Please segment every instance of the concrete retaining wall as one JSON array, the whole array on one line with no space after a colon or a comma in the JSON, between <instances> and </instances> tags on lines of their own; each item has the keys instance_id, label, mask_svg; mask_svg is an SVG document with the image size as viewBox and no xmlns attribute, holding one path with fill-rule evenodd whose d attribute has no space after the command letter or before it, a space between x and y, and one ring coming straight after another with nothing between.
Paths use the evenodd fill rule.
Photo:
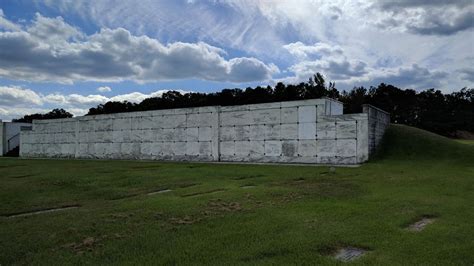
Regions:
<instances>
[{"instance_id":1,"label":"concrete retaining wall","mask_svg":"<svg viewBox=\"0 0 474 266\"><path fill-rule=\"evenodd\" d=\"M2 120L0 120L0 156L3 156L4 138L4 128Z\"/></svg>"},{"instance_id":2,"label":"concrete retaining wall","mask_svg":"<svg viewBox=\"0 0 474 266\"><path fill-rule=\"evenodd\" d=\"M32 131L22 132L20 154L24 157L108 158L113 159L146 159L200 161L227 161L354 164L367 161L369 153L369 113L343 115L341 102L329 99L308 100L223 107L208 107L177 109L89 116L65 119L34 121Z\"/></svg>"},{"instance_id":3,"label":"concrete retaining wall","mask_svg":"<svg viewBox=\"0 0 474 266\"><path fill-rule=\"evenodd\" d=\"M2 122L0 119L0 156L2 156L6 154L11 150L18 146L20 138L19 134L22 127L31 127L31 123L13 122Z\"/></svg>"},{"instance_id":4,"label":"concrete retaining wall","mask_svg":"<svg viewBox=\"0 0 474 266\"><path fill-rule=\"evenodd\" d=\"M369 154L373 154L375 152L376 148L380 143L386 130L390 124L390 114L378 108L371 105L365 104L367 105L363 105L363 113L368 114L369 134L368 133L369 143Z\"/></svg>"}]
</instances>

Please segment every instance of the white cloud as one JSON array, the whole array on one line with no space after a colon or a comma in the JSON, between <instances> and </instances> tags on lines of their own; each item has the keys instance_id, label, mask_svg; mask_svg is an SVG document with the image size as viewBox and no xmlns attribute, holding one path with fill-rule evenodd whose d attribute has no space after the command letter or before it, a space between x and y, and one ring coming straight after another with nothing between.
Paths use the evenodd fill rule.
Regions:
<instances>
[{"instance_id":1,"label":"white cloud","mask_svg":"<svg viewBox=\"0 0 474 266\"><path fill-rule=\"evenodd\" d=\"M406 88L421 89L427 89L444 85L449 75L446 71L432 70L417 64L407 65L400 65L396 59L389 58L377 61L378 67L370 66L367 62L349 59L341 47L324 43L317 43L313 45L307 45L300 42L287 44L285 48L291 52L299 55L300 61L289 67L289 70L295 75L281 79L283 81L294 83L305 81L316 72L323 73L329 81L334 81L339 85L338 88L349 89L355 86L375 86L381 83L390 84ZM466 70L461 71L466 77Z\"/></svg>"},{"instance_id":2,"label":"white cloud","mask_svg":"<svg viewBox=\"0 0 474 266\"><path fill-rule=\"evenodd\" d=\"M244 82L269 80L273 74L279 71L275 65L268 65L254 58L242 57L225 59L225 51L217 47L212 46L203 42L193 43L176 42L165 45L155 39L145 36L134 36L129 31L122 28L113 29L103 28L100 32L87 36L75 28L69 25L61 18L47 18L37 14L33 23L24 30L13 32L0 32L0 76L7 78L21 80L72 83L76 81L107 81L114 82L126 80L145 82L194 78L198 79L214 81Z\"/></svg>"},{"instance_id":3,"label":"white cloud","mask_svg":"<svg viewBox=\"0 0 474 266\"><path fill-rule=\"evenodd\" d=\"M48 112L55 108L63 108L75 115L83 115L87 113L89 108L111 101L126 101L136 103L140 102L147 98L154 97L159 97L170 90L159 90L149 93L133 92L125 94L116 95L112 97L108 97L97 94L88 95L70 94L65 95L60 93L54 93L43 95L30 89L12 86L0 86L0 119L7 120L22 117L23 115L41 112ZM175 90L183 94L190 91L179 90Z\"/></svg>"},{"instance_id":4,"label":"white cloud","mask_svg":"<svg viewBox=\"0 0 474 266\"><path fill-rule=\"evenodd\" d=\"M102 92L111 92L112 90L110 87L106 86L100 86L102 87L98 87L97 90L97 91Z\"/></svg>"},{"instance_id":5,"label":"white cloud","mask_svg":"<svg viewBox=\"0 0 474 266\"><path fill-rule=\"evenodd\" d=\"M14 23L13 23L4 17L4 13L2 9L0 7L0 29L2 29L10 31L17 31L21 30L21 27L18 25Z\"/></svg>"},{"instance_id":6,"label":"white cloud","mask_svg":"<svg viewBox=\"0 0 474 266\"><path fill-rule=\"evenodd\" d=\"M401 68L408 68L415 64L435 72L457 73L458 69L468 68L473 63L464 59L472 54L473 8L472 0L455 0L451 1L435 0L299 0L296 5L294 0L267 1L263 0L240 0L236 1L218 0L192 1L184 5L179 1L135 1L125 0L118 2L111 0L102 0L98 2L66 1L48 0L46 4L66 14L76 14L88 21L93 21L98 25L108 27L125 27L135 33L146 33L161 40L179 40L186 39L205 40L211 43L244 51L260 59L278 64L285 74L289 69L282 69L291 66L308 69L347 69L347 73L340 76L357 74L365 63L367 70L375 69L382 73L384 67L390 67L391 71L396 71ZM446 90L452 90L471 84L468 79L462 79L457 75L450 75L442 85L449 86ZM331 60L327 59L318 63L308 61L319 60L328 53L334 57L334 50L343 49L346 59ZM331 45L318 47L317 45Z\"/></svg>"},{"instance_id":7,"label":"white cloud","mask_svg":"<svg viewBox=\"0 0 474 266\"><path fill-rule=\"evenodd\" d=\"M11 105L15 106L34 105L38 105L42 103L41 97L35 92L29 89L24 89L20 87L14 87L0 86L0 105L10 106Z\"/></svg>"},{"instance_id":8,"label":"white cloud","mask_svg":"<svg viewBox=\"0 0 474 266\"><path fill-rule=\"evenodd\" d=\"M301 59L307 59L313 56L319 57L323 56L332 55L342 55L343 51L341 47L337 45L331 45L322 42L318 42L313 45L306 45L303 43L298 41L298 42L288 44L283 46L289 52L294 55Z\"/></svg>"}]
</instances>

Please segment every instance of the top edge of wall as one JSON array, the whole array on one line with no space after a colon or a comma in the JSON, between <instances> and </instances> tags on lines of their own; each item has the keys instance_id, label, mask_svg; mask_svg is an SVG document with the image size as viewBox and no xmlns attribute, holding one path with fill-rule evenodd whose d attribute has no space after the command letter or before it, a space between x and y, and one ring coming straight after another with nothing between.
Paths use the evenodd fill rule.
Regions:
<instances>
[{"instance_id":1,"label":"top edge of wall","mask_svg":"<svg viewBox=\"0 0 474 266\"><path fill-rule=\"evenodd\" d=\"M375 109L378 111L382 112L388 115L390 115L390 113L382 109L372 105L368 104L363 104L362 106L363 108L366 107L370 108Z\"/></svg>"},{"instance_id":2,"label":"top edge of wall","mask_svg":"<svg viewBox=\"0 0 474 266\"><path fill-rule=\"evenodd\" d=\"M113 116L120 117L130 117L137 116L137 114L142 114L139 116L150 116L154 113L160 113L163 115L182 114L204 112L211 112L211 109L217 109L219 108L223 111L248 110L282 107L291 107L309 105L313 105L324 104L328 100L340 103L343 103L325 96L321 98L289 101L250 104L226 106L215 105L209 106L165 109L141 111L129 112L124 112L108 114L103 114L84 116L80 116L69 118L48 119L40 120L33 120L33 124L67 122L81 120L90 120L104 118Z\"/></svg>"}]
</instances>

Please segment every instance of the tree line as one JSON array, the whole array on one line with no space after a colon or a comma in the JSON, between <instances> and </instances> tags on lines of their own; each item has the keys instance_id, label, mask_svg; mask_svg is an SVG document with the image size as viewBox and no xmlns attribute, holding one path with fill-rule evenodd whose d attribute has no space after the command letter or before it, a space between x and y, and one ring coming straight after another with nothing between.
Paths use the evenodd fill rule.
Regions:
<instances>
[{"instance_id":1,"label":"tree line","mask_svg":"<svg viewBox=\"0 0 474 266\"><path fill-rule=\"evenodd\" d=\"M362 104L371 104L391 113L391 123L399 123L417 127L451 137L457 137L464 132L474 132L474 88L464 88L457 92L445 94L438 90L433 89L417 92L411 89L403 89L390 85L382 83L376 87L355 87L351 90L340 93L333 82L326 83L324 77L318 72L306 82L302 82L298 84L286 84L279 82L273 87L269 86L265 87L258 86L254 88L249 87L245 89L224 89L218 92L208 93L191 92L183 94L177 91L168 91L160 97L148 98L139 103L111 101L89 109L88 115L107 114L125 112L156 110L164 109L209 106L217 105L225 106L286 101L310 99L327 97L339 100L344 104L344 113L357 113L362 111ZM27 122L36 119L44 119L72 117L71 114L61 109L56 109L49 113L29 115L15 121Z\"/></svg>"}]
</instances>

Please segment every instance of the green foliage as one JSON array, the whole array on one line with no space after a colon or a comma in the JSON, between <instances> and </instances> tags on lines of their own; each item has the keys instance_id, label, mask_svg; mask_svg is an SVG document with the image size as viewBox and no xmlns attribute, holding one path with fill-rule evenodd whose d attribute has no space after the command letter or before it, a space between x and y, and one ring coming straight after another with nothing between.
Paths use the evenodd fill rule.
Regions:
<instances>
[{"instance_id":1,"label":"green foliage","mask_svg":"<svg viewBox=\"0 0 474 266\"><path fill-rule=\"evenodd\" d=\"M367 103L378 107L390 113L392 123L409 125L447 136L456 137L458 131L462 130L472 132L474 132L474 89L463 88L458 92L454 92L450 94L444 94L438 90L431 89L419 92L410 89L404 90L391 85L382 84L377 87L372 87L368 90L363 87L358 87L348 92L344 91L338 99L344 103L344 113L351 113L361 112L361 105Z\"/></svg>"},{"instance_id":2,"label":"green foliage","mask_svg":"<svg viewBox=\"0 0 474 266\"><path fill-rule=\"evenodd\" d=\"M14 119L11 121L16 122L23 122L30 123L34 120L56 119L61 118L69 118L73 117L73 115L65 110L63 109L53 109L53 110L45 114L35 113L37 114L26 115L23 117L19 119Z\"/></svg>"},{"instance_id":3,"label":"green foliage","mask_svg":"<svg viewBox=\"0 0 474 266\"><path fill-rule=\"evenodd\" d=\"M273 88L271 86L241 89L225 89L219 92L211 93L188 93L182 94L176 91L165 92L161 97L149 98L137 104L126 102L109 102L90 109L88 115L123 112L192 107L219 105L223 106L299 100L327 97L337 99L344 103L344 113L354 113L362 111L362 104L371 104L391 113L391 123L404 124L421 128L447 136L456 137L459 130L474 132L474 89L465 88L460 91L445 95L441 91L432 89L419 92L409 89L404 90L391 85L381 84L377 87L366 88L362 87L355 87L351 91L340 94L336 88L335 83L331 82L327 86L325 79L319 72L313 76L309 78L308 82L295 85L290 84L286 85L280 82Z\"/></svg>"}]
</instances>

